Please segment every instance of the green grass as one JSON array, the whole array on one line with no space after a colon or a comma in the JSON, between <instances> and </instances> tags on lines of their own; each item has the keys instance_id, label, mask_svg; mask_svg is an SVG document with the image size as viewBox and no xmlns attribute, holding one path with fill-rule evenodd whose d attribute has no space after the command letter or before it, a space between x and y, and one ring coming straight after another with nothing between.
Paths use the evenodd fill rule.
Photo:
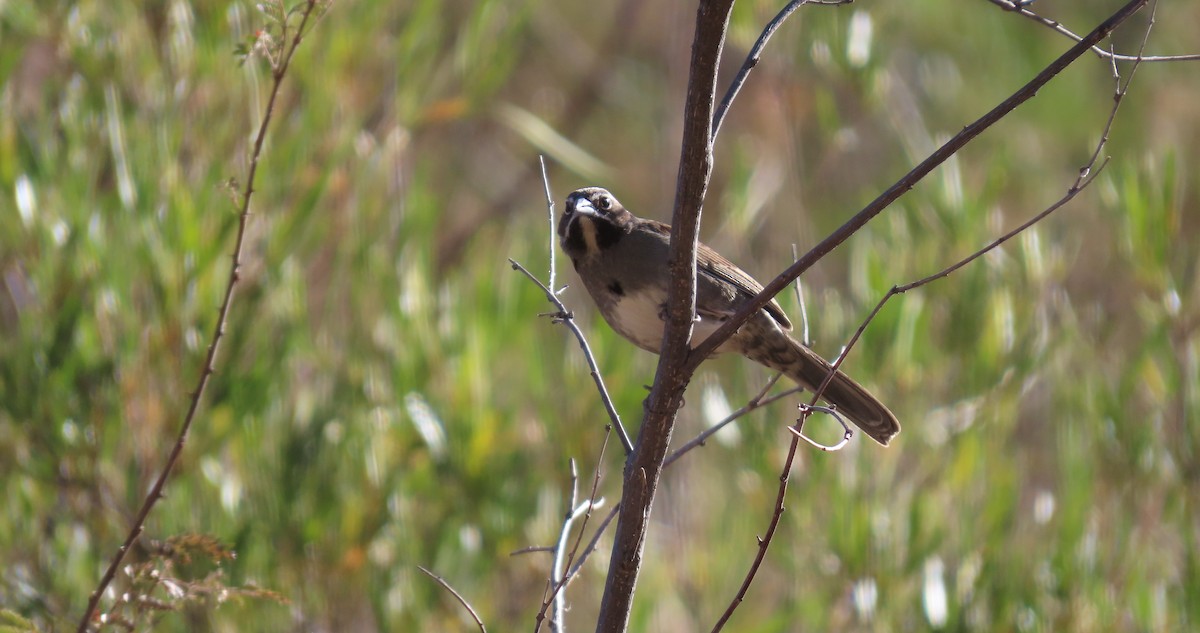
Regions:
<instances>
[{"instance_id":1,"label":"green grass","mask_svg":"<svg viewBox=\"0 0 1200 633\"><path fill-rule=\"evenodd\" d=\"M620 9L598 11L585 3L337 3L299 49L264 152L245 264L216 370L177 472L146 527L150 539L208 533L238 554L221 565L225 584L271 588L291 603L249 598L162 615L154 630L472 630L458 604L414 567L420 563L449 579L495 630L528 628L539 604L550 558L509 552L553 541L568 494L570 457L590 483L606 420L577 347L565 330L536 315L550 309L538 289L507 266L508 256L545 275L547 233L536 153L547 152L556 197L585 184L609 185L637 213L666 220L674 186L683 85L693 16L647 5L617 28ZM944 586L947 630L1098 631L1188 630L1200 621L1200 540L1195 525L1200 443L1200 317L1195 70L1187 63L1143 66L1113 132L1110 163L1093 187L1030 233L946 279L896 299L881 313L845 366L894 408L905 430L886 451L861 440L842 453L802 452L769 561L729 630L933 630L922 601ZM0 382L0 605L48 631L72 628L173 441L200 366L225 280L237 217L221 183L243 177L250 135L261 114L270 73L256 61L239 67L232 50L264 22L251 3L51 3L9 0L0 11ZM702 236L762 279L788 264L791 244L811 246L943 140L1023 83L1069 42L987 3L927 2L804 9L776 36L722 131ZM832 356L888 287L938 271L1059 198L1091 151L1112 101L1107 64L1087 57L804 277L818 351ZM665 475L633 618L636 631L690 631L710 628L736 590L771 514L792 402L753 414ZM635 428L655 362L604 327L561 256L565 299L584 324L621 414ZM678 443L705 428L700 388L717 386L735 408L757 391L767 372L737 359L719 359L702 370L682 415ZM530 112L612 170L611 182L592 183L556 140L537 140L502 114L508 105ZM1163 3L1149 49L1154 53L1195 52L1196 7ZM571 629L592 627L607 564L607 540L569 592ZM726 51L735 65L776 7L740 3ZM855 66L845 53L855 11L869 12L875 29L869 60ZM619 497L620 449L610 438L601 491L611 504ZM1053 16L1084 32L1104 14L1082 3ZM872 608L854 598L872 589Z\"/></svg>"}]
</instances>

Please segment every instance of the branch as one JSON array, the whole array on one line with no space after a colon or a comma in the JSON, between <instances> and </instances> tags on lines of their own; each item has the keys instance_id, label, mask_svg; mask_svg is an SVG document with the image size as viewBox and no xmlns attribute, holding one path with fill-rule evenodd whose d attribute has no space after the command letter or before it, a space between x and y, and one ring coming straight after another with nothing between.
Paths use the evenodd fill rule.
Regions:
<instances>
[{"instance_id":1,"label":"branch","mask_svg":"<svg viewBox=\"0 0 1200 633\"><path fill-rule=\"evenodd\" d=\"M687 363L695 301L696 267L695 257L701 208L711 173L711 131L718 67L733 0L701 0L698 7L683 122L684 127L668 262L670 284L667 295L667 318L658 368L635 451L626 470L620 516L610 561L610 569L601 605L597 631L603 633L619 633L626 630L642 559L651 509L674 426L676 414L683 402L683 393L695 368Z\"/></svg>"},{"instance_id":2,"label":"branch","mask_svg":"<svg viewBox=\"0 0 1200 633\"><path fill-rule=\"evenodd\" d=\"M766 406L786 397L805 391L798 385L766 398L766 393L774 386L782 374L775 374L767 383L760 392L739 409L731 413L722 420L714 424L674 451L670 455L664 462L664 468L669 466L693 449L704 445L708 438L739 418L759 408Z\"/></svg>"},{"instance_id":3,"label":"branch","mask_svg":"<svg viewBox=\"0 0 1200 633\"><path fill-rule=\"evenodd\" d=\"M781 375L776 373L761 390L744 405L707 429L672 453L664 462L664 469L669 467L693 449L704 445L707 439L722 428L751 412L802 391L801 387L794 387L766 398L766 393L775 385ZM620 510L619 506L611 509L597 528L592 537L562 580L561 584L565 586L570 584L577 576L591 554L596 548L600 539ZM555 553L556 548L547 546L535 546L520 549L511 553L512 556L536 552ZM598 481L598 477L593 483L592 497L595 498ZM571 554L575 557L575 551L579 546L578 540ZM586 518L581 530L581 534L586 522Z\"/></svg>"},{"instance_id":4,"label":"branch","mask_svg":"<svg viewBox=\"0 0 1200 633\"><path fill-rule=\"evenodd\" d=\"M486 633L486 627L474 609L466 599L448 583L445 579L422 566L417 565L418 569L433 579L440 585L453 595L453 596L468 612L482 633Z\"/></svg>"},{"instance_id":5,"label":"branch","mask_svg":"<svg viewBox=\"0 0 1200 633\"><path fill-rule=\"evenodd\" d=\"M1101 136L1088 162L1079 170L1079 174L1063 197L1029 220L990 243L985 247L937 273L903 286L894 286L880 301L861 325L837 359L825 380L814 393L813 403L826 386L846 356L887 301L892 297L949 275L1029 228L1063 206L1094 181L1107 163L1106 159L1095 166L1107 141L1118 110L1137 67L1136 61L1125 84L1121 84L1114 58L1112 69L1116 82L1113 104ZM804 422L813 410L821 410L813 406L802 407L802 414L795 427L789 428L793 436L783 468L774 511L765 535L759 539L757 554L739 590L713 629L714 633L722 629L744 598L762 563L785 509L784 503L789 476L800 439L809 440L801 433ZM1107 26L1109 31L1121 22L1112 23L1117 16L1127 17L1146 3L1136 2L1129 5L1097 29ZM1148 27L1139 50L1144 50L1149 31ZM1150 25L1154 25L1152 13ZM1072 51L1081 48L1079 44ZM1088 39L1095 35L1095 30Z\"/></svg>"},{"instance_id":6,"label":"branch","mask_svg":"<svg viewBox=\"0 0 1200 633\"><path fill-rule=\"evenodd\" d=\"M238 226L230 270L223 297L213 329L206 355L201 366L196 388L192 391L190 403L176 440L156 480L137 514L124 542L114 556L96 588L89 597L88 604L77 627L79 633L86 632L101 598L113 579L125 556L142 533L149 513L162 497L166 482L183 449L209 379L213 372L220 341L225 333L225 326L236 286L239 280L242 254L250 214L250 204L254 189L255 179L265 137L272 118L277 97L293 56L303 37L310 18L318 10L319 0L309 0L302 11L299 25L289 42L284 47L284 54L277 59L269 57L272 68L272 87L263 118L254 141L246 182L241 191ZM285 35L287 22L285 16L283 25Z\"/></svg>"},{"instance_id":7,"label":"branch","mask_svg":"<svg viewBox=\"0 0 1200 633\"><path fill-rule=\"evenodd\" d=\"M1065 27L1061 22L1041 16L1027 8L1032 3L1028 0L1023 1L1005 0L986 0L1008 12L1013 12L1043 25L1077 42L1081 41L1083 38ZM1144 56L1141 51L1135 56L1117 54L1112 51L1106 50L1098 46L1093 46L1091 51L1101 58L1117 61L1158 62L1200 61L1200 54L1193 54L1162 56Z\"/></svg>"},{"instance_id":8,"label":"branch","mask_svg":"<svg viewBox=\"0 0 1200 633\"><path fill-rule=\"evenodd\" d=\"M577 476L574 460L571 461L572 475L572 489L569 507L571 508L565 517L557 545L553 550L554 555L550 580L551 591L549 596L545 597L541 608L535 619L535 633L540 630L541 624L552 601L554 608L550 624L551 631L562 632L565 610L565 588L576 571L572 564L578 554L582 539L593 510L602 507L604 499L597 499L598 489L602 473L603 460L610 434L606 434L598 455L589 499L581 504L576 504ZM572 524L581 517L583 520L574 544L569 553L563 558Z\"/></svg>"},{"instance_id":9,"label":"branch","mask_svg":"<svg viewBox=\"0 0 1200 633\"><path fill-rule=\"evenodd\" d=\"M633 452L633 445L626 432L605 385L597 363L585 336L574 320L574 316L551 289L544 284L518 262L510 258L508 260L513 269L522 273L541 288L547 299L557 307L559 311L549 314L553 322L565 325L575 336L584 354L592 376L612 424L617 430L627 456Z\"/></svg>"},{"instance_id":10,"label":"branch","mask_svg":"<svg viewBox=\"0 0 1200 633\"><path fill-rule=\"evenodd\" d=\"M791 0L764 28L727 91L713 118L711 135L713 144L729 108L745 83L750 73L757 65L761 59L761 54L767 43L780 26L800 7L807 4L829 5L833 6L849 4L854 0Z\"/></svg>"},{"instance_id":11,"label":"branch","mask_svg":"<svg viewBox=\"0 0 1200 633\"><path fill-rule=\"evenodd\" d=\"M738 329L743 323L816 262L833 250L908 191L928 174L980 134L1036 94L1038 90L1109 34L1119 25L1143 7L1150 0L1131 0L1087 36L1049 65L1033 79L992 110L967 126L850 219L769 283L756 297L744 304L740 310L691 352L685 369L693 371Z\"/></svg>"},{"instance_id":12,"label":"branch","mask_svg":"<svg viewBox=\"0 0 1200 633\"><path fill-rule=\"evenodd\" d=\"M556 238L554 200L552 195L543 157L539 156L542 177L548 212L549 228L549 285L544 284L525 268L513 259L508 259L514 270L518 270L540 287L549 301L557 307L557 312L550 315L555 323L565 324L574 335L583 351L592 376L612 424L616 428L627 457L632 453L633 447L604 383L601 373L584 334L574 321L573 314L557 296L562 289L556 290Z\"/></svg>"}]
</instances>

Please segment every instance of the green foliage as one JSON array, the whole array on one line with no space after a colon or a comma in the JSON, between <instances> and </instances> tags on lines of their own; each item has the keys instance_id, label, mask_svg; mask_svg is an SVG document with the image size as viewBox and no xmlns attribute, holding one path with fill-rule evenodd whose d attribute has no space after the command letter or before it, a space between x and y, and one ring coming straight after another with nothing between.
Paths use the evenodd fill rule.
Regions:
<instances>
[{"instance_id":1,"label":"green foliage","mask_svg":"<svg viewBox=\"0 0 1200 633\"><path fill-rule=\"evenodd\" d=\"M675 176L678 122L693 16L666 14L673 7L417 0L405 3L335 3L298 49L261 162L245 261L214 375L182 458L147 526L146 542L207 533L237 556L219 560L221 587L268 588L283 598L189 603L161 614L154 630L471 630L458 605L414 566L420 563L447 578L497 631L529 627L541 598L550 557L510 551L553 542L568 497L570 457L589 487L607 421L573 338L538 314L551 309L538 290L506 265L508 256L545 275L547 235L536 149L548 155L555 196L587 183L609 186L639 214L667 219ZM1032 231L944 280L894 299L867 331L845 367L894 407L906 429L886 451L860 440L839 454L803 452L792 477L781 531L731 630L1189 630L1200 622L1200 544L1195 529L1200 451L1200 317L1195 82L1188 64L1143 65L1105 151L1113 158L1093 187ZM216 319L237 220L226 182L242 179L270 76L261 58L238 64L270 17L250 3L10 2L0 6L0 445L0 628L56 630L73 626L174 440ZM703 238L764 279L825 235L942 141L1009 93L1070 44L1066 39L987 3L924 2L803 8L773 39L720 135ZM1093 148L1112 99L1108 64L1088 57L813 269L804 280L816 349L832 356L888 287L939 271L1060 198ZM790 400L751 415L670 469L659 498L634 618L635 630L688 631L710 627L739 586L770 515L793 410ZM634 432L655 362L603 326L560 256L562 295L584 325L620 412ZM699 390L715 389L735 407L759 390L766 373L737 359L715 360L700 373L675 437L682 443L711 423ZM1156 53L1195 49L1196 6L1162 6L1149 49ZM593 623L607 560L607 538L569 591L572 629ZM777 5L739 3L726 63L737 64ZM164 559L139 547L101 607L116 614L120 597ZM618 497L622 457L610 437L600 490L611 506ZM1082 32L1103 15L1082 2L1054 16ZM613 181L589 183L571 165L602 165ZM870 16L869 50L847 52Z\"/></svg>"}]
</instances>

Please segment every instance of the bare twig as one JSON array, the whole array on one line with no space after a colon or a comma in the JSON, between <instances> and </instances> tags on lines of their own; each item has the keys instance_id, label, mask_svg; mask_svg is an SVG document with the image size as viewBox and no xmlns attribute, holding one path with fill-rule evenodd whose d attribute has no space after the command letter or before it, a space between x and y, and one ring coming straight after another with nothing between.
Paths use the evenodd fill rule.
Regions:
<instances>
[{"instance_id":1,"label":"bare twig","mask_svg":"<svg viewBox=\"0 0 1200 633\"><path fill-rule=\"evenodd\" d=\"M550 623L551 630L560 633L563 629L565 606L565 588L575 571L572 565L581 545L584 532L593 510L603 506L605 500L597 498L598 490L609 434L606 434L598 456L589 498L581 504L576 503L577 473L572 459L572 489L570 507L572 508L565 517L557 545L554 549L554 560L550 577L550 595L544 599L541 609L536 618L535 633L539 630L548 607L553 601L554 609ZM573 547L566 553L567 541L574 521L583 518ZM568 570L565 574L564 567Z\"/></svg>"},{"instance_id":2,"label":"bare twig","mask_svg":"<svg viewBox=\"0 0 1200 633\"><path fill-rule=\"evenodd\" d=\"M252 148L246 181L241 191L238 226L229 274L224 293L205 358L202 363L196 388L192 391L190 403L176 440L158 476L146 497L123 543L114 556L94 591L90 595L87 607L77 627L78 633L83 633L87 630L103 594L113 579L125 556L142 533L149 513L163 496L164 487L183 449L209 379L213 373L219 344L225 332L225 327L236 285L240 279L242 254L247 228L251 214L250 205L264 140L272 118L277 97L293 56L306 32L306 28L321 4L318 0L309 0L301 11L300 23L279 57L269 57L273 80L270 95ZM285 14L282 26L284 36L282 40L287 41L287 18Z\"/></svg>"},{"instance_id":3,"label":"bare twig","mask_svg":"<svg viewBox=\"0 0 1200 633\"><path fill-rule=\"evenodd\" d=\"M574 320L573 315L566 307L556 294L519 263L510 258L508 260L513 269L522 273L541 288L548 300L558 308L558 312L552 313L553 321L565 325L575 336L584 354L592 376L612 424L616 429L627 456L633 452L633 445L624 428L619 415L609 395L598 366L585 336Z\"/></svg>"},{"instance_id":4,"label":"bare twig","mask_svg":"<svg viewBox=\"0 0 1200 633\"><path fill-rule=\"evenodd\" d=\"M739 590L713 629L714 633L722 628L743 600L760 567L778 526L785 508L784 502L789 475L794 461L804 422L811 413L819 408L813 406L817 397L826 387L842 362L887 300L895 295L945 277L1020 233L1064 205L1095 180L1107 161L1102 161L1099 167L1095 167L1103 148L1106 144L1119 106L1128 88L1129 80L1122 86L1118 76L1114 102L1100 139L1088 162L1079 170L1079 174L1064 196L1049 207L1018 227L1000 237L975 253L933 275L903 286L894 286L875 307L833 364L833 368L814 394L813 402L803 408L797 424L789 429L794 434L782 471L775 507L765 535L759 538L756 556ZM1146 4L1146 0L1135 1L1129 4L1099 27L1070 51L1081 54L1101 38L1098 33L1108 33L1124 19ZM1149 26L1142 42L1143 51L1149 34ZM1136 62L1128 77L1130 81L1137 67ZM1117 72L1114 59L1113 74ZM1154 25L1152 13L1150 25Z\"/></svg>"},{"instance_id":5,"label":"bare twig","mask_svg":"<svg viewBox=\"0 0 1200 633\"><path fill-rule=\"evenodd\" d=\"M423 567L418 565L418 569L433 579L450 593L468 612L482 633L486 633L486 628L483 622L469 602L442 577Z\"/></svg>"},{"instance_id":6,"label":"bare twig","mask_svg":"<svg viewBox=\"0 0 1200 633\"><path fill-rule=\"evenodd\" d=\"M854 0L791 0L786 6L781 9L762 31L732 82L716 111L712 121L711 142L714 142L729 109L749 75L761 60L761 54L767 43L774 34L793 13L802 6L807 4L830 5L839 5L850 4Z\"/></svg>"},{"instance_id":7,"label":"bare twig","mask_svg":"<svg viewBox=\"0 0 1200 633\"><path fill-rule=\"evenodd\" d=\"M712 170L712 129L718 67L733 0L701 0L698 5L683 120L683 133L667 265L669 284L666 303L666 320L659 363L638 438L638 444L626 468L620 514L610 558L610 565L596 630L600 633L621 633L627 629L635 589L640 572L651 510L678 412L683 403L683 394L696 366L687 366L696 296L696 253L701 209Z\"/></svg>"},{"instance_id":8,"label":"bare twig","mask_svg":"<svg viewBox=\"0 0 1200 633\"><path fill-rule=\"evenodd\" d=\"M549 259L548 286L552 291L557 291L556 274L556 234L554 200L550 188L544 155L539 155L539 162L547 204L549 231Z\"/></svg>"},{"instance_id":9,"label":"bare twig","mask_svg":"<svg viewBox=\"0 0 1200 633\"><path fill-rule=\"evenodd\" d=\"M664 468L669 466L685 454L693 449L704 445L708 438L739 418L753 411L787 397L802 392L803 388L796 386L766 398L766 394L776 383L783 374L775 374L757 395L752 398L743 406L703 431L694 438L682 445L668 456L664 462Z\"/></svg>"},{"instance_id":10,"label":"bare twig","mask_svg":"<svg viewBox=\"0 0 1200 633\"><path fill-rule=\"evenodd\" d=\"M613 507L601 522L594 533L592 538L580 553L578 558L567 574L564 579L568 585L577 577L580 571L593 551L598 547L599 540L608 527L620 512L620 504Z\"/></svg>"},{"instance_id":11,"label":"bare twig","mask_svg":"<svg viewBox=\"0 0 1200 633\"><path fill-rule=\"evenodd\" d=\"M1053 30L1077 42L1084 38L1065 27L1062 23L1052 19L1044 17L1032 11L1027 7L1032 3L1009 0L985 0L1006 11L1016 13ZM1158 56L1144 56L1140 50L1138 55L1122 55L1093 45L1092 50L1098 57L1119 61L1154 62L1166 62L1195 61L1200 60L1200 54L1193 54Z\"/></svg>"},{"instance_id":12,"label":"bare twig","mask_svg":"<svg viewBox=\"0 0 1200 633\"><path fill-rule=\"evenodd\" d=\"M1061 198L1025 222L968 256L936 273L906 284L894 286L880 300L852 337L833 367L839 366L846 354L852 349L868 326L889 299L897 295L946 277L1025 231L1072 200L1083 190L1091 185L1108 164L1108 158L1100 159L1101 154L1108 141L1117 114L1140 63L1134 62L1126 79L1122 85L1115 58L1112 58L1111 70L1115 83L1112 106L1109 111L1102 133L1087 163L1080 168L1076 178ZM1150 31L1154 23L1154 11L1158 2L1153 2L1151 16L1138 53L1144 51Z\"/></svg>"},{"instance_id":13,"label":"bare twig","mask_svg":"<svg viewBox=\"0 0 1200 633\"><path fill-rule=\"evenodd\" d=\"M797 300L801 323L801 341L804 345L812 347L813 343L811 336L806 304L804 297L803 287L801 278L797 277L793 286ZM793 262L799 259L798 246L794 243L791 245L793 258Z\"/></svg>"},{"instance_id":14,"label":"bare twig","mask_svg":"<svg viewBox=\"0 0 1200 633\"><path fill-rule=\"evenodd\" d=\"M669 467L693 449L704 445L706 440L722 428L751 412L802 391L801 387L794 387L766 398L766 394L782 375L776 374L769 380L762 390L741 407L707 429L675 451L664 460L664 469ZM591 540L581 553L579 559L564 578L568 585L575 577L587 558L596 547L600 538L621 509L617 506L613 508L597 528ZM512 555L538 551L553 552L553 547L532 547L516 551Z\"/></svg>"},{"instance_id":15,"label":"bare twig","mask_svg":"<svg viewBox=\"0 0 1200 633\"><path fill-rule=\"evenodd\" d=\"M549 286L545 285L515 260L509 259L509 263L541 288L549 301L556 306L557 312L553 314L553 322L565 324L574 335L583 351L591 373L609 417L612 425L616 428L627 457L632 453L633 446L611 399L589 345L582 331L574 321L573 314L557 296L562 291L556 287L556 238L554 203L545 166L544 157L539 157L549 220Z\"/></svg>"},{"instance_id":16,"label":"bare twig","mask_svg":"<svg viewBox=\"0 0 1200 633\"><path fill-rule=\"evenodd\" d=\"M1150 0L1131 0L1074 46L1050 64L1032 80L990 111L966 127L936 150L932 154L783 272L768 283L758 295L745 303L716 330L691 351L686 368L693 371L738 329L743 323L816 262L844 242L868 222L898 199L938 166L976 137L1033 96L1053 78L1145 5Z\"/></svg>"},{"instance_id":17,"label":"bare twig","mask_svg":"<svg viewBox=\"0 0 1200 633\"><path fill-rule=\"evenodd\" d=\"M851 428L833 407L808 404L800 404L799 408L801 416L796 425L788 427L788 431L798 438L818 449L825 452L832 452L839 451L848 444L854 433ZM824 444L805 435L803 431L803 421L814 412L820 412L831 416L840 424L843 430L843 435L841 440L835 444L829 445Z\"/></svg>"}]
</instances>

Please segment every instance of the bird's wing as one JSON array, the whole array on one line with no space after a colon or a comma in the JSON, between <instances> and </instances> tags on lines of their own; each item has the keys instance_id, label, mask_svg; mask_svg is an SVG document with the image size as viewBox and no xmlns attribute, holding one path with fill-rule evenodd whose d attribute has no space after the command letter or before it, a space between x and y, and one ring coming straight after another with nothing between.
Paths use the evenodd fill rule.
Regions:
<instances>
[{"instance_id":1,"label":"bird's wing","mask_svg":"<svg viewBox=\"0 0 1200 633\"><path fill-rule=\"evenodd\" d=\"M700 274L706 274L716 279L733 285L742 296L747 300L759 294L764 288L761 284L729 260L706 245L700 244L697 251L697 269ZM773 298L764 307L770 316L785 330L790 330L792 326L788 318L777 301Z\"/></svg>"},{"instance_id":2,"label":"bird's wing","mask_svg":"<svg viewBox=\"0 0 1200 633\"><path fill-rule=\"evenodd\" d=\"M748 300L763 290L763 286L756 280L726 258L705 244L699 243L697 250L697 270L699 275L706 275L718 282L724 282L732 285L743 300ZM764 308L783 330L791 330L792 324L774 297ZM669 239L671 227L664 223L652 220L643 220L648 228ZM712 314L722 321L733 313L724 314Z\"/></svg>"}]
</instances>

